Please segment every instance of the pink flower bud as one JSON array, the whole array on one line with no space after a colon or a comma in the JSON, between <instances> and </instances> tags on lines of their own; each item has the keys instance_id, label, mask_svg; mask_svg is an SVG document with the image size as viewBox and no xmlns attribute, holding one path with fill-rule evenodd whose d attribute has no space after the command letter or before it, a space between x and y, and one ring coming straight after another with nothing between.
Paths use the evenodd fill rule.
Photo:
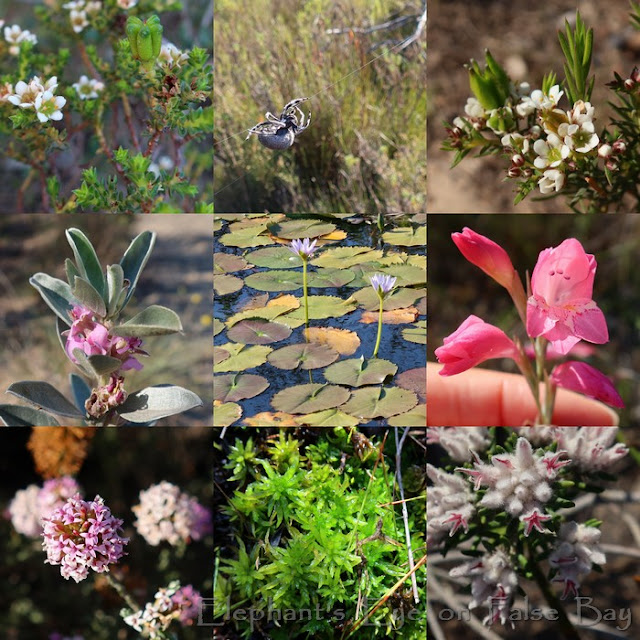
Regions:
<instances>
[{"instance_id":1,"label":"pink flower bud","mask_svg":"<svg viewBox=\"0 0 640 640\"><path fill-rule=\"evenodd\" d=\"M609 378L593 367L585 363L576 361L569 361L555 367L551 375L551 379L557 386L574 391L603 402L611 406L619 408L624 407L624 403Z\"/></svg>"}]
</instances>

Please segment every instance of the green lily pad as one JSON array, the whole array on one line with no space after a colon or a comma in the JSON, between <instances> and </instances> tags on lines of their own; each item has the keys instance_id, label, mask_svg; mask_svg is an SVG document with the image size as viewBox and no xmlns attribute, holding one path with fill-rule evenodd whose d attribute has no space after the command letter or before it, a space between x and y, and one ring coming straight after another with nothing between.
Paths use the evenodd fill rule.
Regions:
<instances>
[{"instance_id":1,"label":"green lily pad","mask_svg":"<svg viewBox=\"0 0 640 640\"><path fill-rule=\"evenodd\" d=\"M227 320L227 326L231 327L243 320L253 318L259 319L272 320L298 307L292 307L284 305L275 305L270 307L265 307L261 309L252 309L235 314Z\"/></svg>"},{"instance_id":2,"label":"green lily pad","mask_svg":"<svg viewBox=\"0 0 640 640\"><path fill-rule=\"evenodd\" d=\"M213 410L213 427L226 427L230 426L242 416L242 409L238 404L232 403L226 403L219 405L214 405Z\"/></svg>"},{"instance_id":3,"label":"green lily pad","mask_svg":"<svg viewBox=\"0 0 640 640\"><path fill-rule=\"evenodd\" d=\"M228 351L219 347L214 346L213 351L214 365L218 364L228 359L230 355Z\"/></svg>"},{"instance_id":4,"label":"green lily pad","mask_svg":"<svg viewBox=\"0 0 640 640\"><path fill-rule=\"evenodd\" d=\"M273 240L267 236L259 234L266 230L266 225L259 225L261 226L252 227L236 232L227 233L220 237L220 243L225 246L232 247L248 248L257 246L274 244Z\"/></svg>"},{"instance_id":5,"label":"green lily pad","mask_svg":"<svg viewBox=\"0 0 640 640\"><path fill-rule=\"evenodd\" d=\"M308 285L311 287L329 287L338 288L344 286L350 282L355 278L355 274L351 271L347 269L321 269L309 274Z\"/></svg>"},{"instance_id":6,"label":"green lily pad","mask_svg":"<svg viewBox=\"0 0 640 640\"><path fill-rule=\"evenodd\" d=\"M301 425L321 427L344 427L357 426L361 422L352 416L348 415L336 408L334 408L294 418L295 422Z\"/></svg>"},{"instance_id":7,"label":"green lily pad","mask_svg":"<svg viewBox=\"0 0 640 640\"><path fill-rule=\"evenodd\" d=\"M257 319L255 320L244 320L238 323L227 331L228 339L245 344L264 345L279 341L288 338L291 333L291 329L282 324Z\"/></svg>"},{"instance_id":8,"label":"green lily pad","mask_svg":"<svg viewBox=\"0 0 640 640\"><path fill-rule=\"evenodd\" d=\"M427 268L427 256L423 254L424 255L409 255L405 263L419 268L426 272Z\"/></svg>"},{"instance_id":9,"label":"green lily pad","mask_svg":"<svg viewBox=\"0 0 640 640\"><path fill-rule=\"evenodd\" d=\"M274 349L270 347L258 345L254 346L248 346L243 344L231 343L227 343L219 346L230 354L229 358L218 364L214 364L214 373L221 373L233 371L242 371L260 366L266 362L268 354Z\"/></svg>"},{"instance_id":10,"label":"green lily pad","mask_svg":"<svg viewBox=\"0 0 640 640\"><path fill-rule=\"evenodd\" d=\"M354 387L360 387L365 385L382 383L387 376L393 376L397 371L397 366L391 362L383 359L378 359L366 360L362 357L351 359L343 360L328 367L323 374L327 381L336 384L343 384Z\"/></svg>"},{"instance_id":11,"label":"green lily pad","mask_svg":"<svg viewBox=\"0 0 640 640\"><path fill-rule=\"evenodd\" d=\"M278 223L272 224L268 226L270 232L277 237L287 239L293 239L314 238L331 233L337 228L334 224L308 219L302 219L298 220L290 220Z\"/></svg>"},{"instance_id":12,"label":"green lily pad","mask_svg":"<svg viewBox=\"0 0 640 640\"><path fill-rule=\"evenodd\" d=\"M405 288L398 288L384 301L383 310L388 311L412 306L414 302L424 295L424 290ZM366 310L375 311L379 310L379 297L372 287L370 286L355 292L351 298Z\"/></svg>"},{"instance_id":13,"label":"green lily pad","mask_svg":"<svg viewBox=\"0 0 640 640\"><path fill-rule=\"evenodd\" d=\"M404 287L421 284L426 285L426 270L420 268L412 265L393 265L391 266L380 268L381 273L390 275L397 278L396 286L400 287Z\"/></svg>"},{"instance_id":14,"label":"green lily pad","mask_svg":"<svg viewBox=\"0 0 640 640\"><path fill-rule=\"evenodd\" d=\"M222 332L225 328L225 324L217 318L213 318L213 335L215 336Z\"/></svg>"},{"instance_id":15,"label":"green lily pad","mask_svg":"<svg viewBox=\"0 0 640 640\"><path fill-rule=\"evenodd\" d=\"M213 260L213 270L214 274L225 274L247 269L248 265L247 261L244 258L230 254L218 253L214 253Z\"/></svg>"},{"instance_id":16,"label":"green lily pad","mask_svg":"<svg viewBox=\"0 0 640 640\"><path fill-rule=\"evenodd\" d=\"M402 228L383 233L383 240L389 244L396 246L426 246L427 239L426 226L420 226L416 228Z\"/></svg>"},{"instance_id":17,"label":"green lily pad","mask_svg":"<svg viewBox=\"0 0 640 640\"><path fill-rule=\"evenodd\" d=\"M287 269L301 267L303 263L300 257L284 246L279 247L260 249L247 254L247 258L254 266L275 269Z\"/></svg>"},{"instance_id":18,"label":"green lily pad","mask_svg":"<svg viewBox=\"0 0 640 640\"><path fill-rule=\"evenodd\" d=\"M233 373L220 376L214 376L213 380L214 400L225 402L233 402L254 397L261 393L269 387L269 382L263 377L258 375Z\"/></svg>"},{"instance_id":19,"label":"green lily pad","mask_svg":"<svg viewBox=\"0 0 640 640\"><path fill-rule=\"evenodd\" d=\"M417 224L424 225L426 225L427 219L427 214L425 213L416 213L411 219L411 221Z\"/></svg>"},{"instance_id":20,"label":"green lily pad","mask_svg":"<svg viewBox=\"0 0 640 640\"><path fill-rule=\"evenodd\" d=\"M354 273L355 277L347 286L351 288L361 289L371 286L369 278L374 274L380 272L380 266L378 262L373 262L371 263L366 263L349 267L349 270Z\"/></svg>"},{"instance_id":21,"label":"green lily pad","mask_svg":"<svg viewBox=\"0 0 640 640\"><path fill-rule=\"evenodd\" d=\"M213 231L214 233L219 230L220 230L222 226L222 222L219 220L214 220L213 223Z\"/></svg>"},{"instance_id":22,"label":"green lily pad","mask_svg":"<svg viewBox=\"0 0 640 640\"><path fill-rule=\"evenodd\" d=\"M339 354L328 346L314 343L303 343L286 346L272 352L268 357L268 362L273 366L280 369L292 370L297 368L306 369L314 369L326 366L338 359Z\"/></svg>"},{"instance_id":23,"label":"green lily pad","mask_svg":"<svg viewBox=\"0 0 640 640\"><path fill-rule=\"evenodd\" d=\"M355 301L343 300L334 296L308 296L309 314L309 319L324 319L332 317L340 317L356 309L356 305ZM299 308L284 316L280 319L284 322L285 318L304 319L304 301Z\"/></svg>"},{"instance_id":24,"label":"green lily pad","mask_svg":"<svg viewBox=\"0 0 640 640\"><path fill-rule=\"evenodd\" d=\"M345 403L349 397L350 393L345 387L323 384L306 384L292 387L280 391L272 398L271 403L276 410L294 414L307 414L337 407Z\"/></svg>"},{"instance_id":25,"label":"green lily pad","mask_svg":"<svg viewBox=\"0 0 640 640\"><path fill-rule=\"evenodd\" d=\"M271 271L263 272L252 274L246 277L245 284L254 289L261 291L275 292L296 290L302 287L303 279L303 274L298 272L292 272L281 270L273 270Z\"/></svg>"},{"instance_id":26,"label":"green lily pad","mask_svg":"<svg viewBox=\"0 0 640 640\"><path fill-rule=\"evenodd\" d=\"M420 315L426 315L427 313L427 300L426 296L423 296L415 305L415 306L418 311Z\"/></svg>"},{"instance_id":27,"label":"green lily pad","mask_svg":"<svg viewBox=\"0 0 640 640\"><path fill-rule=\"evenodd\" d=\"M409 427L426 427L426 404L420 404L409 411L405 413L389 418L388 422L388 426Z\"/></svg>"},{"instance_id":28,"label":"green lily pad","mask_svg":"<svg viewBox=\"0 0 640 640\"><path fill-rule=\"evenodd\" d=\"M326 250L319 256L311 260L311 264L319 267L336 268L340 269L347 268L367 262L373 262L382 258L384 253L380 250L373 250L366 247L334 247Z\"/></svg>"},{"instance_id":29,"label":"green lily pad","mask_svg":"<svg viewBox=\"0 0 640 640\"><path fill-rule=\"evenodd\" d=\"M402 330L402 336L407 341L419 344L427 344L427 333L426 320L423 320L416 323L411 327Z\"/></svg>"},{"instance_id":30,"label":"green lily pad","mask_svg":"<svg viewBox=\"0 0 640 640\"><path fill-rule=\"evenodd\" d=\"M421 401L426 402L426 368L413 368L402 373L397 376L395 382L400 387L415 392Z\"/></svg>"},{"instance_id":31,"label":"green lily pad","mask_svg":"<svg viewBox=\"0 0 640 640\"><path fill-rule=\"evenodd\" d=\"M214 292L221 296L237 292L243 287L243 281L242 279L232 275L228 275L214 274L213 281Z\"/></svg>"},{"instance_id":32,"label":"green lily pad","mask_svg":"<svg viewBox=\"0 0 640 640\"><path fill-rule=\"evenodd\" d=\"M388 388L374 387L367 387L353 391L352 395L348 402L341 406L341 410L348 414L361 419L372 419L376 417L388 418L408 411L417 405L418 401L415 393L395 387Z\"/></svg>"}]
</instances>

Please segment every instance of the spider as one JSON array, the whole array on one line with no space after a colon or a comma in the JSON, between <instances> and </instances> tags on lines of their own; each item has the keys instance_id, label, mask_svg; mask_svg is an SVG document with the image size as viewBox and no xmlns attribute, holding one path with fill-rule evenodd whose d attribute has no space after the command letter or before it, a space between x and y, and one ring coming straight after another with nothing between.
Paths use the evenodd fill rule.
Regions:
<instances>
[{"instance_id":1,"label":"spider","mask_svg":"<svg viewBox=\"0 0 640 640\"><path fill-rule=\"evenodd\" d=\"M292 146L296 137L309 126L311 119L311 110L305 120L305 115L298 105L310 99L306 97L295 99L286 104L278 118L268 111L265 115L267 120L256 125L250 129L246 140L253 134L257 134L259 142L269 149L286 149Z\"/></svg>"}]
</instances>

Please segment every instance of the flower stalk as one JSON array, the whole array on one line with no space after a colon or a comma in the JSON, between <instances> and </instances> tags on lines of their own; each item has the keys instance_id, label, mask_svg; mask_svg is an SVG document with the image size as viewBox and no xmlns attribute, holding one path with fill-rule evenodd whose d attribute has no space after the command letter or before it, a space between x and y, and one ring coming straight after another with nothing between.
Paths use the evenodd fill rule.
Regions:
<instances>
[{"instance_id":1,"label":"flower stalk","mask_svg":"<svg viewBox=\"0 0 640 640\"><path fill-rule=\"evenodd\" d=\"M397 278L385 275L376 274L370 278L371 284L379 299L379 312L377 338L372 357L372 359L376 358L377 356L381 340L383 313L384 300L392 294Z\"/></svg>"}]
</instances>

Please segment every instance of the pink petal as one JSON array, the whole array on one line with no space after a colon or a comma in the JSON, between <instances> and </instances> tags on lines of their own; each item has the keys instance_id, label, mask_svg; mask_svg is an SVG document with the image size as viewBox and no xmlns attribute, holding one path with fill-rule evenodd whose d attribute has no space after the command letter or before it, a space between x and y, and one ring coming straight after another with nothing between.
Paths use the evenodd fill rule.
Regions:
<instances>
[{"instance_id":1,"label":"pink petal","mask_svg":"<svg viewBox=\"0 0 640 640\"><path fill-rule=\"evenodd\" d=\"M624 403L609 378L593 367L585 363L576 361L570 361L555 367L551 375L551 379L557 386L574 391L603 402L613 407L624 408Z\"/></svg>"}]
</instances>

